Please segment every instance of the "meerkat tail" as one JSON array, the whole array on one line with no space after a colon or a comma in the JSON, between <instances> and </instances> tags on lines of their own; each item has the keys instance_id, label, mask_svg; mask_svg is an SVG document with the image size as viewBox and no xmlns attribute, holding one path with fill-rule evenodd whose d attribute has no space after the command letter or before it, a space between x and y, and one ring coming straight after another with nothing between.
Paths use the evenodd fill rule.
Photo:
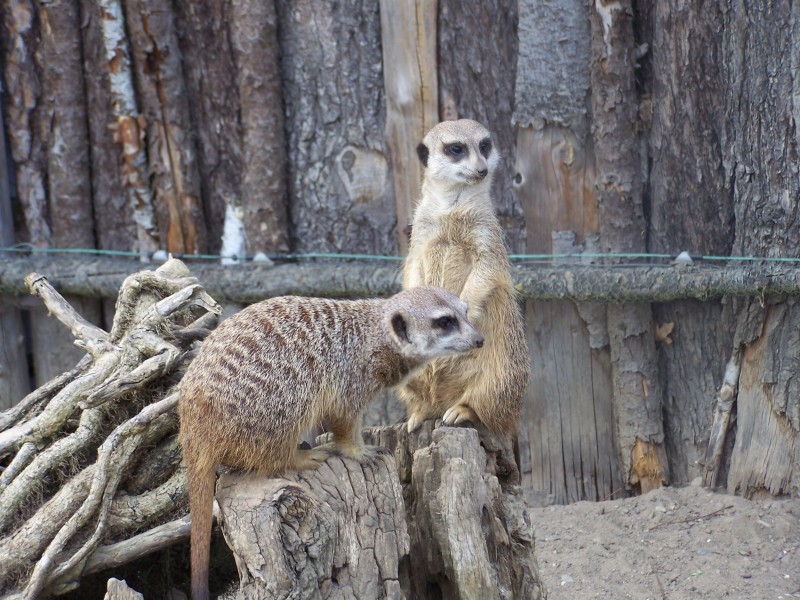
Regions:
<instances>
[{"instance_id":1,"label":"meerkat tail","mask_svg":"<svg viewBox=\"0 0 800 600\"><path fill-rule=\"evenodd\" d=\"M208 580L209 568L215 474L215 467L199 469L189 466L189 496L191 520L191 584L193 600L209 600Z\"/></svg>"}]
</instances>

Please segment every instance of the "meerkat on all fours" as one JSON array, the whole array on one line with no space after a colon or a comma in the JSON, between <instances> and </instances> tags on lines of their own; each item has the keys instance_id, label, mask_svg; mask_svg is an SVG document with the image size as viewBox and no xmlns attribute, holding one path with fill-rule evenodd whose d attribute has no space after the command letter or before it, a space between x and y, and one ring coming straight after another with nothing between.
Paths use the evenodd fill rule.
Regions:
<instances>
[{"instance_id":1,"label":"meerkat on all fours","mask_svg":"<svg viewBox=\"0 0 800 600\"><path fill-rule=\"evenodd\" d=\"M416 149L424 168L421 197L415 209L408 252L403 271L403 288L408 289L424 285L440 286L454 293L468 304L468 319L484 335L485 343L480 353L472 352L438 359L398 390L409 411L408 430L413 432L426 419L441 417L447 425L479 421L496 433L516 434L530 369L524 334L524 327L510 273L508 257L500 227L492 206L491 193L492 177L499 163L499 157L488 131L479 122L464 119L442 122L430 130Z\"/></svg>"},{"instance_id":2,"label":"meerkat on all fours","mask_svg":"<svg viewBox=\"0 0 800 600\"><path fill-rule=\"evenodd\" d=\"M188 471L191 524L192 593L195 600L208 598L208 570L215 469L219 464L268 474L314 468L328 456L327 450L361 461L367 455L360 430L362 412L379 389L398 385L434 358L482 347L484 337L467 321L465 302L441 288L424 287L404 291L388 299L340 301L315 298L281 297L254 304L224 321L206 340L181 381L179 403L180 428L179 437ZM321 449L301 450L296 446L304 430L324 422L331 429L334 441Z\"/></svg>"}]
</instances>

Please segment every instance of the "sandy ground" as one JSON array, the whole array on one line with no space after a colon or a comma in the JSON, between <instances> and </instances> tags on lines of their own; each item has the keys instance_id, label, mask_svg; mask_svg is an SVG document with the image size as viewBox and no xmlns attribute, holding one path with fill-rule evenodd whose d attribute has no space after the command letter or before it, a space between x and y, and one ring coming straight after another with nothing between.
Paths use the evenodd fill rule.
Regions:
<instances>
[{"instance_id":1,"label":"sandy ground","mask_svg":"<svg viewBox=\"0 0 800 600\"><path fill-rule=\"evenodd\" d=\"M536 554L550 600L616 599L657 600L721 599L762 600L800 598L800 499L749 501L742 498L713 493L696 486L680 488L663 488L635 498L597 503L583 502L567 506L554 506L532 509L536 538Z\"/></svg>"}]
</instances>

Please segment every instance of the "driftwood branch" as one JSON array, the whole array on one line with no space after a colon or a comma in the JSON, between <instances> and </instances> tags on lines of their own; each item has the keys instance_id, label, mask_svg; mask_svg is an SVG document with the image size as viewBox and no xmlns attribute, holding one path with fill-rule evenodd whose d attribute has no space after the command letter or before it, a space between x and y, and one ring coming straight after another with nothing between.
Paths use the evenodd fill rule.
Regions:
<instances>
[{"instance_id":1,"label":"driftwood branch","mask_svg":"<svg viewBox=\"0 0 800 600\"><path fill-rule=\"evenodd\" d=\"M716 266L701 264L694 266L646 265L616 266L556 265L547 266L518 263L511 268L520 296L527 299L617 302L639 301L666 302L681 299L709 300L723 296L768 296L781 294L800 295L800 267L753 263ZM399 261L320 261L269 265L250 263L233 266L205 263L192 263L192 270L213 298L225 302L252 303L268 297L290 294L310 296L347 297L388 296L400 290ZM101 298L114 298L127 276L141 269L142 264L132 260L49 255L44 257L10 259L0 264L0 294L25 293L24 277L31 271L41 272L62 293Z\"/></svg>"},{"instance_id":2,"label":"driftwood branch","mask_svg":"<svg viewBox=\"0 0 800 600\"><path fill-rule=\"evenodd\" d=\"M186 509L186 477L175 459L174 435L177 430L175 373L192 355L192 345L213 327L220 308L180 261L170 260L157 270L128 275L119 294L113 326L109 334L85 322L43 276L34 273L28 279L32 292L42 297L51 313L71 330L87 354L77 367L24 399L20 406L0 416L0 550L5 558L0 575L0 594L33 598L46 594L60 593L76 587L88 564L98 568L110 555L134 555L153 547L154 541L130 543L122 549L114 545L137 532L150 529L173 513ZM175 537L175 533L155 536L161 544ZM103 547L99 558L95 556L101 541L112 547ZM187 329L190 335L174 335Z\"/></svg>"}]
</instances>

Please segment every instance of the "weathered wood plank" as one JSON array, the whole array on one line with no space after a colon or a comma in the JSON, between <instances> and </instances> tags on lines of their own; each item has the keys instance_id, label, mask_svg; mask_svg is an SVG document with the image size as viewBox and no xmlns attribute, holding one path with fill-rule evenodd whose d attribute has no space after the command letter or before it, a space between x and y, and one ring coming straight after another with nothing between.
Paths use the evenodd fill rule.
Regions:
<instances>
[{"instance_id":1,"label":"weathered wood plank","mask_svg":"<svg viewBox=\"0 0 800 600\"><path fill-rule=\"evenodd\" d=\"M721 47L719 12L713 4L690 6L677 0L651 3L640 15L638 44L647 44L648 52L639 59L643 91L639 114L643 131L647 132L650 159L649 186L650 217L648 227L648 250L659 253L677 253L684 250L709 255L729 255L733 241L733 195L722 168L723 152L721 135L723 114ZM664 386L663 417L671 479L676 484L687 483L702 474L706 442L710 433L710 414L730 355L735 319L723 319L722 303L687 301L652 306L654 319L658 324L674 323L671 343L657 343L660 376ZM680 81L681 94L674 93L675 81Z\"/></svg>"},{"instance_id":2,"label":"weathered wood plank","mask_svg":"<svg viewBox=\"0 0 800 600\"><path fill-rule=\"evenodd\" d=\"M630 0L612 3L596 3L590 11L592 36L591 81L592 131L595 149L597 195L600 208L601 248L606 252L643 252L646 248L641 161L639 154L638 107L639 102L635 78L635 44L633 34L633 10ZM607 313L614 392L614 408L618 449L628 486L644 493L669 481L662 420L663 387L658 375L651 306L645 303L609 304Z\"/></svg>"},{"instance_id":3,"label":"weathered wood plank","mask_svg":"<svg viewBox=\"0 0 800 600\"><path fill-rule=\"evenodd\" d=\"M30 387L27 355L25 351L23 327L20 311L0 297L0 412L4 411L20 400L30 391ZM9 245L14 243L13 218L11 206L8 163L5 144L0 144L0 244ZM0 97L0 131L4 131L2 108L3 103ZM10 260L10 255L0 253L0 260Z\"/></svg>"},{"instance_id":4,"label":"weathered wood plank","mask_svg":"<svg viewBox=\"0 0 800 600\"><path fill-rule=\"evenodd\" d=\"M377 3L370 0L321 1L301 0L279 0L276 5L278 11L286 119L292 246L299 252L363 252L381 254L397 254L395 205L389 154L385 141L386 118L381 47L381 21ZM414 175L403 173L410 180Z\"/></svg>"},{"instance_id":5,"label":"weathered wood plank","mask_svg":"<svg viewBox=\"0 0 800 600\"><path fill-rule=\"evenodd\" d=\"M522 252L525 246L525 222L522 211L513 191L516 128L512 122L515 80L517 76L518 35L518 0L485 0L475 4L466 11L461 0L439 0L438 37L439 108L442 120L468 118L479 121L492 132L501 160L493 180L492 193L496 214L505 234L507 244L511 252ZM482 41L468 43L467 40Z\"/></svg>"},{"instance_id":6,"label":"weathered wood plank","mask_svg":"<svg viewBox=\"0 0 800 600\"><path fill-rule=\"evenodd\" d=\"M181 58L171 4L148 0L125 0L126 25L130 41L132 63L146 136L147 156L159 232L159 242L162 249L178 253L197 253L206 251L206 231L201 203L200 183Z\"/></svg>"},{"instance_id":7,"label":"weathered wood plank","mask_svg":"<svg viewBox=\"0 0 800 600\"><path fill-rule=\"evenodd\" d=\"M799 159L797 149L800 145L798 102L785 102L800 95L800 83L796 75L800 57L800 4L780 2L773 5L748 7L737 4L722 15L722 74L725 116L722 144L726 151L722 164L733 191L736 236L732 252L746 255L797 256L800 251L800 230L796 198L800 198ZM733 351L742 355L737 408L736 438L727 480L728 489L749 497L758 493L798 493L800 465L800 389L797 332L800 327L800 308L794 300L778 306L762 308L762 301L755 299L740 306Z\"/></svg>"},{"instance_id":8,"label":"weathered wood plank","mask_svg":"<svg viewBox=\"0 0 800 600\"><path fill-rule=\"evenodd\" d=\"M532 375L526 401L526 414L520 433L520 448L524 482L546 501L564 503L587 499L598 500L619 494L622 487L612 427L611 381L604 309L567 301L549 302L535 300L526 302L527 335L532 368ZM516 187L528 224L527 251L533 253L572 253L597 251L598 206L594 191L594 158L589 145L569 129L556 125L519 127L517 141ZM514 270L523 291L532 280L521 265Z\"/></svg>"},{"instance_id":9,"label":"weathered wood plank","mask_svg":"<svg viewBox=\"0 0 800 600\"><path fill-rule=\"evenodd\" d=\"M400 254L406 254L408 247L407 227L412 223L413 208L418 198L422 171L415 149L424 136L439 120L437 45L437 0L415 0L404 2L380 0L381 34L386 110L386 143L390 153L397 219L396 234Z\"/></svg>"}]
</instances>

